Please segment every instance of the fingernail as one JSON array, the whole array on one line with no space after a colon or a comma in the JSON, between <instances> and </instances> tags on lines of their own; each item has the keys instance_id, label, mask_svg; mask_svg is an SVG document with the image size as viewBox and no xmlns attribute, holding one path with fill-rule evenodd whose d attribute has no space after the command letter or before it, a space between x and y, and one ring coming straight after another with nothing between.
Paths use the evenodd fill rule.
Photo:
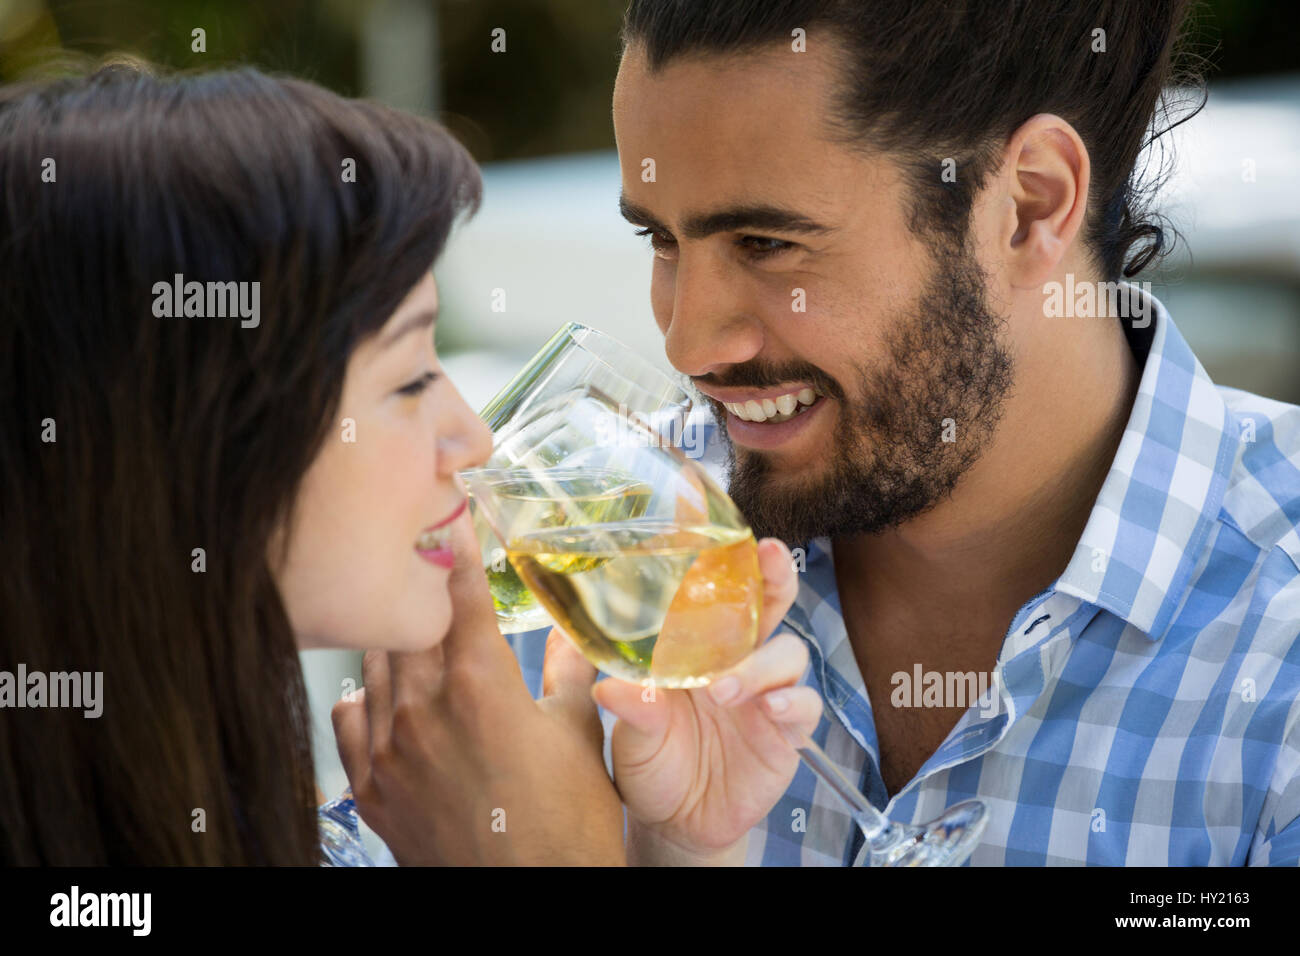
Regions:
<instances>
[{"instance_id":1,"label":"fingernail","mask_svg":"<svg viewBox=\"0 0 1300 956\"><path fill-rule=\"evenodd\" d=\"M710 685L709 690L710 695L716 703L723 704L735 697L740 692L740 684L738 679L733 676L730 676Z\"/></svg>"},{"instance_id":2,"label":"fingernail","mask_svg":"<svg viewBox=\"0 0 1300 956\"><path fill-rule=\"evenodd\" d=\"M788 710L790 703L787 696L780 692L773 692L765 697L765 701L770 712L774 714L780 714Z\"/></svg>"}]
</instances>

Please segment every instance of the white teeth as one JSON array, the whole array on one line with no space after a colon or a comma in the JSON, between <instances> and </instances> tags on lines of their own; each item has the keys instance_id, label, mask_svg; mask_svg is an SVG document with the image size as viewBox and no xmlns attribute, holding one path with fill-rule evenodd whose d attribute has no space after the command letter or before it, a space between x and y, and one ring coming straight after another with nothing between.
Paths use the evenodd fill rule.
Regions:
<instances>
[{"instance_id":1,"label":"white teeth","mask_svg":"<svg viewBox=\"0 0 1300 956\"><path fill-rule=\"evenodd\" d=\"M778 422L787 420L802 411L803 407L813 404L819 396L812 388L805 387L797 392L791 392L772 398L767 398L739 403L721 403L728 411L745 421L762 422L769 421Z\"/></svg>"},{"instance_id":2,"label":"white teeth","mask_svg":"<svg viewBox=\"0 0 1300 956\"><path fill-rule=\"evenodd\" d=\"M438 549L446 545L450 533L448 528L430 529L421 532L415 545L417 550L426 551Z\"/></svg>"}]
</instances>

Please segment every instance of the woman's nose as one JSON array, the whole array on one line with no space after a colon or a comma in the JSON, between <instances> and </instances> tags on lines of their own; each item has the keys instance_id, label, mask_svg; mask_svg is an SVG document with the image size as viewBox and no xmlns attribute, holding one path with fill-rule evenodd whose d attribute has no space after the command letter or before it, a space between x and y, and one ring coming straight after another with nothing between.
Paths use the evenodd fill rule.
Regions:
<instances>
[{"instance_id":1,"label":"woman's nose","mask_svg":"<svg viewBox=\"0 0 1300 956\"><path fill-rule=\"evenodd\" d=\"M453 405L450 428L439 437L439 465L442 472L449 474L484 465L492 453L493 437L491 431L472 410L453 385L449 399Z\"/></svg>"}]
</instances>

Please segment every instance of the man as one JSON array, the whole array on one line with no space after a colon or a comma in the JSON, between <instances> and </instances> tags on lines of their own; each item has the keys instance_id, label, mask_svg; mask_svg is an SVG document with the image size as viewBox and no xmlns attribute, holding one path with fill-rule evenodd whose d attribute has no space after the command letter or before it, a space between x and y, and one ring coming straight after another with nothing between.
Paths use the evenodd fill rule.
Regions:
<instances>
[{"instance_id":1,"label":"man","mask_svg":"<svg viewBox=\"0 0 1300 956\"><path fill-rule=\"evenodd\" d=\"M718 425L713 452L724 456L729 490L759 535L780 536L794 551L800 592L785 620L812 652L807 682L826 698L816 739L889 817L919 823L972 796L987 802L991 819L971 864L1300 864L1300 409L1212 383L1160 303L1127 283L1160 249L1164 234L1146 222L1132 172L1170 66L1187 2L835 2L831 0L631 0L613 106L626 217L648 234L655 253L650 297L670 362L693 383ZM804 769L748 839L749 864L861 864L864 842L835 796ZM646 724L634 701L619 701L617 716ZM536 671L532 640L518 644L526 674Z\"/></svg>"}]
</instances>

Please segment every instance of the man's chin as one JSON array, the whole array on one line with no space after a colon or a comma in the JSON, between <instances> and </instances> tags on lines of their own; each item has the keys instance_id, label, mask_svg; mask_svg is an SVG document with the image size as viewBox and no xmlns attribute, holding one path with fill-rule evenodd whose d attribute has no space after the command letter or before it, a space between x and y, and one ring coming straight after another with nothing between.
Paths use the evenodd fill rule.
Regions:
<instances>
[{"instance_id":1,"label":"man's chin","mask_svg":"<svg viewBox=\"0 0 1300 956\"><path fill-rule=\"evenodd\" d=\"M815 517L824 501L820 476L809 472L808 468L768 468L765 463L747 462L740 456L730 484L730 494L757 537L778 537L791 547L824 533ZM763 458L768 457L763 453L756 453Z\"/></svg>"},{"instance_id":2,"label":"man's chin","mask_svg":"<svg viewBox=\"0 0 1300 956\"><path fill-rule=\"evenodd\" d=\"M728 441L734 474L743 470L779 488L810 488L830 477L833 467L842 453L841 444L833 433L825 436L824 440L800 441L797 447L755 448Z\"/></svg>"},{"instance_id":3,"label":"man's chin","mask_svg":"<svg viewBox=\"0 0 1300 956\"><path fill-rule=\"evenodd\" d=\"M752 480L761 480L764 486L776 489L792 489L810 487L823 479L826 468L834 453L829 449L801 450L796 451L782 448L764 449L751 447L728 441L732 476L744 474Z\"/></svg>"},{"instance_id":4,"label":"man's chin","mask_svg":"<svg viewBox=\"0 0 1300 956\"><path fill-rule=\"evenodd\" d=\"M796 459L781 454L759 451L737 453L737 475L742 470L748 475L753 486L765 497L777 495L798 495L811 492L822 482L821 468L802 458Z\"/></svg>"}]
</instances>

